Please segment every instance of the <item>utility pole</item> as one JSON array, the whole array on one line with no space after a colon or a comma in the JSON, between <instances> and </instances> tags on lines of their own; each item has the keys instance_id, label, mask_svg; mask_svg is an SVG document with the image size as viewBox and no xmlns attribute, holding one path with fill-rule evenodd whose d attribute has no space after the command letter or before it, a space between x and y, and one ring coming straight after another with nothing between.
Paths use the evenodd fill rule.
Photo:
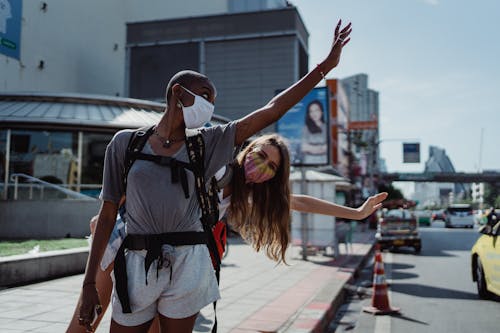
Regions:
<instances>
[{"instance_id":1,"label":"utility pole","mask_svg":"<svg viewBox=\"0 0 500 333\"><path fill-rule=\"evenodd\" d=\"M483 142L484 128L481 128L480 139L479 152L478 171L480 174L482 171L482 154ZM484 193L484 186L482 183L478 184L479 188L479 199L478 197L479 205L479 209L483 211Z\"/></svg>"},{"instance_id":2,"label":"utility pole","mask_svg":"<svg viewBox=\"0 0 500 333\"><path fill-rule=\"evenodd\" d=\"M479 173L482 172L482 156L483 140L484 128L481 128L480 139L479 152L478 167L478 171Z\"/></svg>"},{"instance_id":3,"label":"utility pole","mask_svg":"<svg viewBox=\"0 0 500 333\"><path fill-rule=\"evenodd\" d=\"M376 152L378 149L378 145L381 141L376 139L375 133L373 133L370 146L369 163L369 173L370 195L374 195L376 191L375 192L374 175L374 170L376 158L377 155Z\"/></svg>"}]
</instances>

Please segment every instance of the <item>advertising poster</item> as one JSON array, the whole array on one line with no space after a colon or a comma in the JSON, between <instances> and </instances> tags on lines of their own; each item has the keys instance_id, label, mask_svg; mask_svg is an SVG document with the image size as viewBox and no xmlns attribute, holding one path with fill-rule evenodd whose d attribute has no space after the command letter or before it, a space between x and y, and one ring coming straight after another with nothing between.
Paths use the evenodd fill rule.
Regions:
<instances>
[{"instance_id":1,"label":"advertising poster","mask_svg":"<svg viewBox=\"0 0 500 333\"><path fill-rule=\"evenodd\" d=\"M20 60L21 23L22 15L22 0L0 0L0 54Z\"/></svg>"},{"instance_id":2,"label":"advertising poster","mask_svg":"<svg viewBox=\"0 0 500 333\"><path fill-rule=\"evenodd\" d=\"M322 88L315 88L298 103L287 112L277 123L277 132L287 140L289 145L291 164L297 166L316 166L329 164L329 121L328 98L327 87Z\"/></svg>"}]
</instances>

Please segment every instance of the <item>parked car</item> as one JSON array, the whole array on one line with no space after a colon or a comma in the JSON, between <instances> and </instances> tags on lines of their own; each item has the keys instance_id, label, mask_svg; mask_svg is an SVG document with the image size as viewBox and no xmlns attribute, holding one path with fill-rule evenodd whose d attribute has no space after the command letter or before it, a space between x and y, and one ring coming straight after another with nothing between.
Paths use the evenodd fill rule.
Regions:
<instances>
[{"instance_id":1,"label":"parked car","mask_svg":"<svg viewBox=\"0 0 500 333\"><path fill-rule=\"evenodd\" d=\"M495 211L490 211L488 215L488 220L486 224L480 228L479 232L482 234L471 249L471 265L472 279L477 285L478 296L483 299L489 298L494 294L500 296L500 273L498 269L500 265L500 209Z\"/></svg>"},{"instance_id":2,"label":"parked car","mask_svg":"<svg viewBox=\"0 0 500 333\"><path fill-rule=\"evenodd\" d=\"M380 246L381 250L391 248L396 248L404 246L413 247L416 253L420 253L422 244L419 232L419 228L416 216L409 209L398 208L400 209L383 210L378 222L378 226L376 234L376 241Z\"/></svg>"},{"instance_id":3,"label":"parked car","mask_svg":"<svg viewBox=\"0 0 500 333\"><path fill-rule=\"evenodd\" d=\"M440 209L442 210L436 210L432 212L431 218L431 222L438 221L445 221L446 215L444 211L444 210Z\"/></svg>"},{"instance_id":4,"label":"parked car","mask_svg":"<svg viewBox=\"0 0 500 333\"><path fill-rule=\"evenodd\" d=\"M446 214L445 219L445 227L449 228L452 227L466 227L473 228L475 222L474 217L472 206L469 204L452 204L446 209L445 214Z\"/></svg>"}]
</instances>

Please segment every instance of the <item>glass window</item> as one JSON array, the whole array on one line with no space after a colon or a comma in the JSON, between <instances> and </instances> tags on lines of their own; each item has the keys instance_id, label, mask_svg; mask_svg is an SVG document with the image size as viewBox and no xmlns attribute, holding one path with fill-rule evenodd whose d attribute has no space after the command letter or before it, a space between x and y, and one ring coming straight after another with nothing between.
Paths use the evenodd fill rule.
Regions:
<instances>
[{"instance_id":1,"label":"glass window","mask_svg":"<svg viewBox=\"0 0 500 333\"><path fill-rule=\"evenodd\" d=\"M9 171L10 175L17 174L22 174L34 177L53 184L59 184L66 187L66 184L73 185L77 184L78 171L77 166L77 156L78 136L77 132L30 130L11 130L11 138ZM32 182L28 179L24 177L18 177L17 198L22 199L42 198L49 199L66 197L65 194L58 190L44 187ZM9 187L9 193L8 195L11 199L16 191L13 187Z\"/></svg>"},{"instance_id":2,"label":"glass window","mask_svg":"<svg viewBox=\"0 0 500 333\"><path fill-rule=\"evenodd\" d=\"M11 174L16 173L21 173L29 175L54 184L61 184L76 183L75 174L77 158L77 132L41 131L13 130L11 136L11 143L10 162L9 169Z\"/></svg>"},{"instance_id":3,"label":"glass window","mask_svg":"<svg viewBox=\"0 0 500 333\"><path fill-rule=\"evenodd\" d=\"M81 192L88 195L94 196L98 196L102 182L103 167L105 151L108 144L111 140L114 134L84 133L83 136L82 159L82 177L81 181L82 183Z\"/></svg>"},{"instance_id":4,"label":"glass window","mask_svg":"<svg viewBox=\"0 0 500 333\"><path fill-rule=\"evenodd\" d=\"M6 153L6 152L7 130L0 130L0 183L4 182L5 173Z\"/></svg>"},{"instance_id":5,"label":"glass window","mask_svg":"<svg viewBox=\"0 0 500 333\"><path fill-rule=\"evenodd\" d=\"M467 213L472 212L472 207L470 206L457 206L455 207L448 207L448 212L453 214L456 213Z\"/></svg>"}]
</instances>

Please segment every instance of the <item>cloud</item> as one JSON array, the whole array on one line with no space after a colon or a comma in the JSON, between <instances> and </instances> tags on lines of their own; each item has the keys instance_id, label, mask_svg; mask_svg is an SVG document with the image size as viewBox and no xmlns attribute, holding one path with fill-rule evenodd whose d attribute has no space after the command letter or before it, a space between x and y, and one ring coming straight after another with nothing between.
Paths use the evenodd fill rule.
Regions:
<instances>
[{"instance_id":1,"label":"cloud","mask_svg":"<svg viewBox=\"0 0 500 333\"><path fill-rule=\"evenodd\" d=\"M422 0L426 3L430 5L431 5L435 6L439 4L439 0Z\"/></svg>"}]
</instances>

